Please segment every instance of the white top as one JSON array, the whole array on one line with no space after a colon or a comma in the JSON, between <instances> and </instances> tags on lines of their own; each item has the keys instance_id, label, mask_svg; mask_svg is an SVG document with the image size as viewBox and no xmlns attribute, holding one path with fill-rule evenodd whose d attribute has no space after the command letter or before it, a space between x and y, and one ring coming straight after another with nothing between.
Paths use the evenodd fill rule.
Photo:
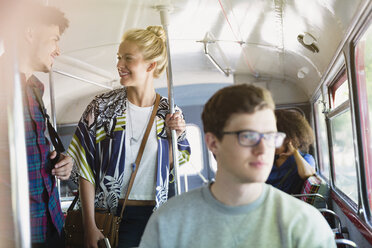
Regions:
<instances>
[{"instance_id":1,"label":"white top","mask_svg":"<svg viewBox=\"0 0 372 248\"><path fill-rule=\"evenodd\" d=\"M140 145L147 127L148 122L151 116L153 106L149 107L139 107L127 101L127 113L125 139L125 147L127 147L125 157L124 182L124 187L119 198L124 198L128 186L132 168L131 164L134 163L137 157ZM156 176L157 147L156 126L154 121L144 150L138 171L131 191L129 197L132 200L155 200L155 191L156 181L155 174Z\"/></svg>"}]
</instances>

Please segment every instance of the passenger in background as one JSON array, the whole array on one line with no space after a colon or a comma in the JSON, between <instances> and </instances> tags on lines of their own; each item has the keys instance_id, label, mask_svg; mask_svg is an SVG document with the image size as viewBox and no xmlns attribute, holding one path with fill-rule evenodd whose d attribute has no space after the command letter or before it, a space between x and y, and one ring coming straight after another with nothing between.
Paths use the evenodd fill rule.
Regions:
<instances>
[{"instance_id":1,"label":"passenger in background","mask_svg":"<svg viewBox=\"0 0 372 248\"><path fill-rule=\"evenodd\" d=\"M281 147L285 134L277 132L274 110L275 106L271 96L267 90L250 85L243 84L224 88L215 93L205 106L202 115L206 144L216 158L218 168L215 181L204 187L183 194L171 199L152 215L147 225L140 244L140 248L155 247L271 247L320 247L329 248L336 247L332 230L326 221L317 209L265 183L273 163L275 148Z\"/></svg>"},{"instance_id":2,"label":"passenger in background","mask_svg":"<svg viewBox=\"0 0 372 248\"><path fill-rule=\"evenodd\" d=\"M276 110L275 112L277 120L277 125L278 131L285 133L286 137L282 146L275 151L275 158L273 167L266 183L270 184L279 189L287 193L292 194L300 193L304 180L315 174L315 162L313 156L307 153L310 145L314 142L314 134L312 129L303 115L299 112L295 110Z\"/></svg>"},{"instance_id":3,"label":"passenger in background","mask_svg":"<svg viewBox=\"0 0 372 248\"><path fill-rule=\"evenodd\" d=\"M18 36L17 49L18 61L23 97L23 106L26 143L30 201L31 235L32 247L64 247L64 237L63 233L64 217L61 209L58 189L56 183L56 178L63 180L69 179L73 165L71 157L61 154L58 160L54 166L51 160L57 157L56 151L50 152L51 144L46 133L46 116L42 96L44 92L44 84L33 75L36 71L48 73L51 69L55 58L60 55L59 42L60 37L68 25L68 21L59 9L49 6L45 6L32 1L19 1L18 17L19 25ZM13 51L11 46L7 47L5 42L5 57L12 63L12 55L6 54Z\"/></svg>"},{"instance_id":4,"label":"passenger in background","mask_svg":"<svg viewBox=\"0 0 372 248\"><path fill-rule=\"evenodd\" d=\"M104 237L97 227L94 218L94 208L103 208L120 215L122 200L126 194L132 170L132 164L134 163L152 111L156 97L154 86L154 78L158 78L165 69L167 64L167 59L165 39L165 32L161 26L151 26L146 29L136 29L127 31L123 37L117 53L118 57L117 67L120 78L120 82L123 87L97 96L88 106L81 119L68 151L74 159L80 170L80 197L84 222L86 247L97 247L97 242ZM170 171L169 148L169 130L176 130L178 138L179 163L182 164L189 160L190 150L185 131L186 127L181 110L177 107L174 115L168 114L169 104L167 98L161 97L155 120L151 125L151 130L129 198L119 230L119 247L133 247L138 245L148 219L154 210L167 201Z\"/></svg>"}]
</instances>

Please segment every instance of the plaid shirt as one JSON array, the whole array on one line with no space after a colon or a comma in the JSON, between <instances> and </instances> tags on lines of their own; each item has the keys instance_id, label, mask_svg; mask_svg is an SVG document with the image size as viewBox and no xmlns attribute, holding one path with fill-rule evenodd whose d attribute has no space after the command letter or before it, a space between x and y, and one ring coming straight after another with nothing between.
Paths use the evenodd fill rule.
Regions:
<instances>
[{"instance_id":1,"label":"plaid shirt","mask_svg":"<svg viewBox=\"0 0 372 248\"><path fill-rule=\"evenodd\" d=\"M64 219L60 204L58 190L55 178L46 172L45 165L50 162L49 156L50 150L50 145L48 140L45 135L46 125L46 121L40 110L39 104L33 90L35 88L40 91L40 96L42 96L44 91L44 86L35 76L31 76L27 83L25 76L21 74L22 82L24 108L25 129L27 152L30 203L31 229L32 239L32 243L42 243L46 241L46 237L48 225L48 213L50 216L53 224L60 234L63 227Z\"/></svg>"}]
</instances>

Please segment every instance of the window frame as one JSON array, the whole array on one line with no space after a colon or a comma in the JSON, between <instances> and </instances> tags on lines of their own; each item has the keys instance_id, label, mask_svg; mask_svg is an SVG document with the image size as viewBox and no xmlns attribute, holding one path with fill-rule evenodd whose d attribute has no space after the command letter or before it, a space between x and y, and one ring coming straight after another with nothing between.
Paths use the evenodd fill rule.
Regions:
<instances>
[{"instance_id":1,"label":"window frame","mask_svg":"<svg viewBox=\"0 0 372 248\"><path fill-rule=\"evenodd\" d=\"M367 240L372 244L372 219L371 215L372 209L368 206L367 187L365 175L365 167L367 164L363 153L365 145L363 138L361 122L359 98L360 92L358 88L355 61L355 49L359 40L372 25L372 15L364 15L349 33L337 56L333 59L326 72L326 77L322 81L316 95L313 96L313 101L319 97L321 91L325 101L330 100L326 98L329 83L332 83L340 68L339 58L343 56L348 76L349 96L350 106L352 126L354 130L353 135L356 162L356 167L358 183L358 193L359 197L357 209L353 208L348 202L348 198L343 196L341 192L336 190L333 185L333 179L329 181L331 188L331 197L333 201L337 206L338 210L341 211ZM331 147L330 139L329 121L326 114L327 127L329 147ZM330 153L330 169L333 170L334 163ZM372 5L369 5L369 10L372 10Z\"/></svg>"},{"instance_id":2,"label":"window frame","mask_svg":"<svg viewBox=\"0 0 372 248\"><path fill-rule=\"evenodd\" d=\"M344 64L331 82L328 87L328 98L329 108L331 112L341 105L343 104L339 104L338 106L334 106L335 96L336 91L344 84L347 79L348 81L346 68L345 64ZM350 95L350 89L349 91L349 97ZM350 102L350 97L349 100Z\"/></svg>"},{"instance_id":3,"label":"window frame","mask_svg":"<svg viewBox=\"0 0 372 248\"><path fill-rule=\"evenodd\" d=\"M328 110L327 105L328 107L327 97L323 96L325 95L321 93L315 97L315 100L312 105L312 110L314 123L315 143L315 153L317 161L317 172L326 182L330 183L332 178L331 175L332 174L331 167L332 167L329 148L330 146L329 135L327 121L327 114ZM321 150L320 143L321 143L320 126L320 121L324 121L325 128L326 134L326 140L325 140L328 150L324 152L319 150ZM328 153L328 171L325 171L324 164L324 156L320 157L324 153ZM321 113L318 113L318 108L317 104L323 103L323 108ZM322 115L324 118L320 119ZM325 172L328 175L324 175Z\"/></svg>"},{"instance_id":4,"label":"window frame","mask_svg":"<svg viewBox=\"0 0 372 248\"><path fill-rule=\"evenodd\" d=\"M361 82L359 81L358 72L358 52L357 50L359 42L364 35L372 26L372 21L370 20L364 27L359 30L355 39L351 43L350 61L351 64L352 78L356 84L353 84L355 95L356 114L357 120L359 141L358 139L358 146L361 147L359 154L360 161L360 170L359 174L360 180L361 202L359 209L360 214L365 217L365 219L371 230L372 224L372 207L370 203L372 196L372 186L370 187L366 184L372 185L371 178L367 178L369 157L372 162L372 149L367 149L372 143L372 138L367 138L364 134L364 130L369 130L371 126L371 121L368 116L369 114L368 98L366 90L367 85L367 81Z\"/></svg>"},{"instance_id":5,"label":"window frame","mask_svg":"<svg viewBox=\"0 0 372 248\"><path fill-rule=\"evenodd\" d=\"M361 196L360 187L359 171L358 167L360 166L357 155L359 155L358 149L355 144L358 142L353 142L354 153L355 157L355 168L357 183L357 202L355 202L344 193L340 188L336 187L335 182L335 163L334 154L332 149L334 141L332 135L333 132L332 127L332 120L336 118L347 111L350 111L351 118L352 136L353 141L357 141L356 130L354 113L353 104L353 94L351 81L350 68L348 68L348 62L346 54L342 52L342 54L339 58L342 63L334 77L332 77L327 85L328 109L326 116L326 121L327 125L329 149L330 165L331 169L330 178L331 186L334 193L339 197L344 200L345 204L356 214L360 208L360 200ZM349 84L348 85L348 94L349 96L347 100L335 107L333 105L333 97L337 89L345 83Z\"/></svg>"}]
</instances>

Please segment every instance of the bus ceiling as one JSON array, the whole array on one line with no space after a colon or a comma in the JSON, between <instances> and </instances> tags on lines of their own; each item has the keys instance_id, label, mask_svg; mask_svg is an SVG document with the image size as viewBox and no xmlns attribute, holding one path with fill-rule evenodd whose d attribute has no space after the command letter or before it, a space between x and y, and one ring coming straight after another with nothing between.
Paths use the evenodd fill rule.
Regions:
<instances>
[{"instance_id":1,"label":"bus ceiling","mask_svg":"<svg viewBox=\"0 0 372 248\"><path fill-rule=\"evenodd\" d=\"M124 31L133 28L142 28L152 25L162 25L157 5L169 6L169 24L168 28L174 87L189 84L214 83L257 83L269 88L277 99L282 99L287 94L287 103L309 101L325 75L337 52L343 44L350 28L368 2L364 0L316 1L297 0L283 1L270 1L212 0L196 1L170 0L155 1L151 0L121 1L116 0L98 1L69 0L63 1L49 0L47 4L59 7L65 13L70 21L70 26L60 41L62 54L56 61L53 70L61 72L54 76L57 106L57 113L66 112L66 106L86 105L81 98L90 98L99 93L119 86L119 76L116 70L116 57L117 49ZM164 75L155 81L155 88L167 87L167 77ZM80 114L84 109L70 107L75 110ZM204 53L206 44L209 52ZM205 41L208 33L207 43L201 41Z\"/></svg>"}]
</instances>

